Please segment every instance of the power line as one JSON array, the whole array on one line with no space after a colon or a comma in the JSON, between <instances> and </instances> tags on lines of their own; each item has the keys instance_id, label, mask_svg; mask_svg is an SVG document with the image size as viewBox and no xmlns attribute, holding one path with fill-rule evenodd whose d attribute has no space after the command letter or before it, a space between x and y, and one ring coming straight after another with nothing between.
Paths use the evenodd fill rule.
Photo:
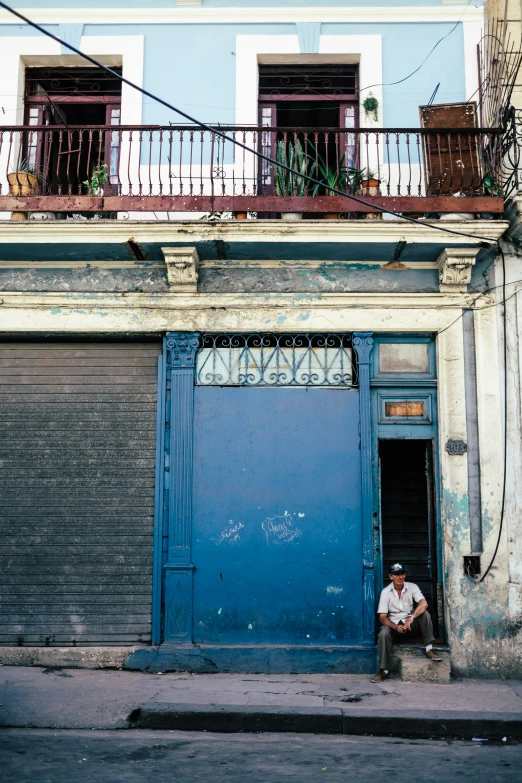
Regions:
<instances>
[{"instance_id":1,"label":"power line","mask_svg":"<svg viewBox=\"0 0 522 783\"><path fill-rule=\"evenodd\" d=\"M404 78L390 83L380 83L371 85L360 89L360 92L376 87L384 86L385 87L398 85L406 81L418 72L423 66L438 46L448 37L453 33L460 23L467 9L473 0L469 0L460 17L451 30L438 40L417 68Z\"/></svg>"}]
</instances>

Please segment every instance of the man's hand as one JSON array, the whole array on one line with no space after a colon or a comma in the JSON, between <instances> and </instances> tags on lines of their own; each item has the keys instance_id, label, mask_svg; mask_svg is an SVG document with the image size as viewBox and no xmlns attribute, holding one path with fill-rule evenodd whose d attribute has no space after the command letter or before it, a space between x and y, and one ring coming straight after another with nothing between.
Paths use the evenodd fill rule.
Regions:
<instances>
[{"instance_id":1,"label":"man's hand","mask_svg":"<svg viewBox=\"0 0 522 783\"><path fill-rule=\"evenodd\" d=\"M408 617L404 622L402 627L403 631L403 632L410 631L411 631L411 628L412 622L414 618L412 617Z\"/></svg>"}]
</instances>

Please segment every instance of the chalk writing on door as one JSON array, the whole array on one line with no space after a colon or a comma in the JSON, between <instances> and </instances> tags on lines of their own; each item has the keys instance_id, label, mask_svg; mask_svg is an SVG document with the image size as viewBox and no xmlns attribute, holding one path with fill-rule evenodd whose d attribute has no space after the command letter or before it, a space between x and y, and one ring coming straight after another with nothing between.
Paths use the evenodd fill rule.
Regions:
<instances>
[{"instance_id":1,"label":"chalk writing on door","mask_svg":"<svg viewBox=\"0 0 522 783\"><path fill-rule=\"evenodd\" d=\"M281 516L276 516L272 518L266 518L261 525L266 537L268 546L274 544L276 545L290 543L298 540L303 535L301 530L295 525L293 517L296 515L286 513Z\"/></svg>"},{"instance_id":2,"label":"chalk writing on door","mask_svg":"<svg viewBox=\"0 0 522 783\"><path fill-rule=\"evenodd\" d=\"M226 542L231 545L237 543L240 539L239 531L243 529L244 527L243 523L240 522L234 523L233 519L228 521L228 526L223 529L220 533L218 539L214 539L216 545L223 544L221 543Z\"/></svg>"}]
</instances>

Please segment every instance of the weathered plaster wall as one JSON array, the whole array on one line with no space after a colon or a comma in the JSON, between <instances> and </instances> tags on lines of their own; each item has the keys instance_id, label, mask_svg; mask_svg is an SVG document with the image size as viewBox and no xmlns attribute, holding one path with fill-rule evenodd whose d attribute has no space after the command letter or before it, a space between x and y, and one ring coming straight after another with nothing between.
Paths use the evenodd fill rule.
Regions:
<instances>
[{"instance_id":1,"label":"weathered plaster wall","mask_svg":"<svg viewBox=\"0 0 522 783\"><path fill-rule=\"evenodd\" d=\"M441 458L443 551L446 586L446 611L452 663L455 672L466 676L521 676L522 639L520 617L512 614L510 603L510 562L508 525L504 527L495 563L482 583L464 574L463 556L471 553L467 494L467 456L447 455L443 445L449 438L466 440L466 427L464 397L464 376L466 369L463 361L462 324L461 320L438 337L439 395ZM492 559L498 536L502 490L503 462L503 416L499 369L497 315L494 307L475 312L475 321L482 505L482 521L484 544L482 562L484 570ZM512 526L519 527L520 517L508 515Z\"/></svg>"},{"instance_id":2,"label":"weathered plaster wall","mask_svg":"<svg viewBox=\"0 0 522 783\"><path fill-rule=\"evenodd\" d=\"M406 265L399 261L386 264L372 263L319 262L303 265L297 263L251 264L232 261L224 263L202 263L199 273L198 290L203 293L279 292L283 293L374 292L435 293L439 291L439 274L435 264ZM123 262L111 261L88 263L62 261L55 265L51 262L8 262L0 262L0 291L23 292L150 292L165 293L169 291L166 268L160 261L142 262ZM483 250L483 255L474 268L470 291L483 292L493 285L493 269L488 252Z\"/></svg>"}]
</instances>

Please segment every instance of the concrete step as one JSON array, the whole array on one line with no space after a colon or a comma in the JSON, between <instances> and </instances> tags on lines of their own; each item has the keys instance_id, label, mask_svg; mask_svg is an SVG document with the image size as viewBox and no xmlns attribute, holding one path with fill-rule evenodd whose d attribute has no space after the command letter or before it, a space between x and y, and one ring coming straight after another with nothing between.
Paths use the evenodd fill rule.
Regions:
<instances>
[{"instance_id":1,"label":"concrete step","mask_svg":"<svg viewBox=\"0 0 522 783\"><path fill-rule=\"evenodd\" d=\"M395 651L397 662L397 668L403 682L411 682L441 684L450 684L451 667L449 652L438 649L436 651L442 659L442 662L434 662L427 658L423 647L419 649L413 648L406 648L398 649L396 646Z\"/></svg>"}]
</instances>

